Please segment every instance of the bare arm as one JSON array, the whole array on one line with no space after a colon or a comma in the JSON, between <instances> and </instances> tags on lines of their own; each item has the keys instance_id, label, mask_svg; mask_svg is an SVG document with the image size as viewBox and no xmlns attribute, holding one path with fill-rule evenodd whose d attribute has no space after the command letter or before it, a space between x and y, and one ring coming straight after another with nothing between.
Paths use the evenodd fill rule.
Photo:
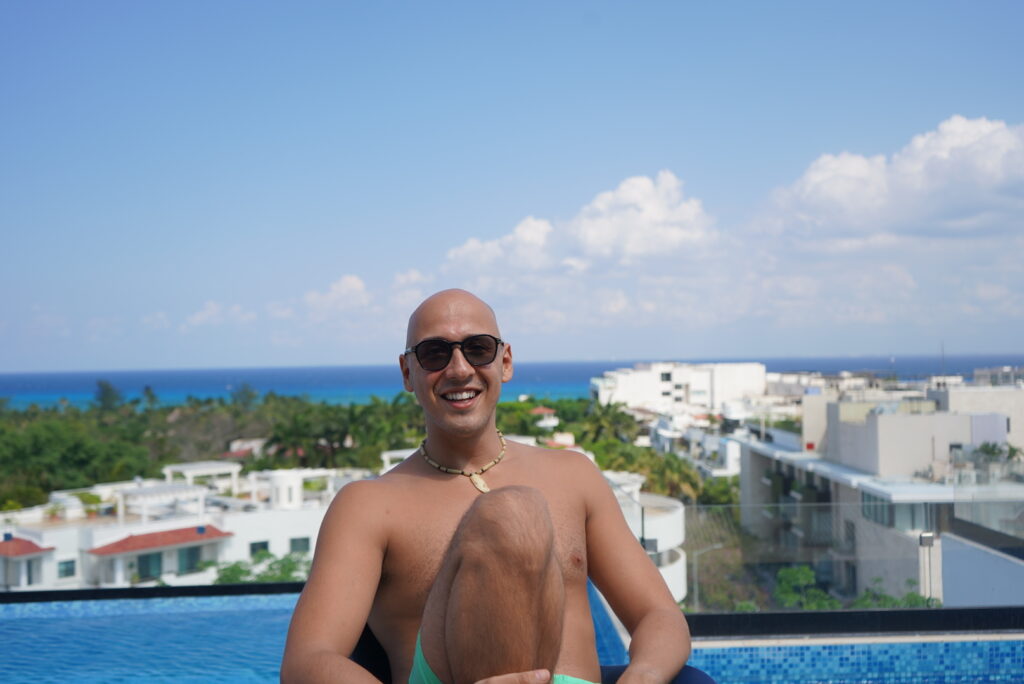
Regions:
<instances>
[{"instance_id":1,"label":"bare arm","mask_svg":"<svg viewBox=\"0 0 1024 684\"><path fill-rule=\"evenodd\" d=\"M326 514L320 530L310 576L295 608L288 634L281 670L281 682L378 682L373 676L348 658L362 633L380 580L386 540L382 516L375 513L374 482L354 482L342 488Z\"/></svg>"},{"instance_id":2,"label":"bare arm","mask_svg":"<svg viewBox=\"0 0 1024 684\"><path fill-rule=\"evenodd\" d=\"M673 599L662 577L627 525L615 496L598 470L591 466L584 483L588 503L587 540L589 574L631 635L630 664L620 679L620 684L635 682L669 682L688 660L691 648L689 630L682 612Z\"/></svg>"}]
</instances>

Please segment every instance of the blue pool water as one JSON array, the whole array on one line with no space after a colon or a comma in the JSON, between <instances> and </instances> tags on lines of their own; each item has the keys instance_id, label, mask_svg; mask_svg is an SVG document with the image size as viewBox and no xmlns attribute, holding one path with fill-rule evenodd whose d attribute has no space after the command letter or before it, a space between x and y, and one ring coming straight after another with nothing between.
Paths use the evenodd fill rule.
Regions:
<instances>
[{"instance_id":1,"label":"blue pool water","mask_svg":"<svg viewBox=\"0 0 1024 684\"><path fill-rule=\"evenodd\" d=\"M13 683L116 682L276 682L288 624L297 594L278 595L0 604L0 681ZM1024 682L1024 637L1020 640L922 643L872 643L695 649L690 662L723 684L741 682L831 683L886 682L925 684L956 682ZM594 609L601 663L623 662L626 655L603 608Z\"/></svg>"},{"instance_id":2,"label":"blue pool water","mask_svg":"<svg viewBox=\"0 0 1024 684\"><path fill-rule=\"evenodd\" d=\"M271 595L0 604L0 683L111 682L277 682L286 632L298 594ZM625 663L626 652L602 604L592 594L591 599L598 638L598 654L603 664Z\"/></svg>"}]
</instances>

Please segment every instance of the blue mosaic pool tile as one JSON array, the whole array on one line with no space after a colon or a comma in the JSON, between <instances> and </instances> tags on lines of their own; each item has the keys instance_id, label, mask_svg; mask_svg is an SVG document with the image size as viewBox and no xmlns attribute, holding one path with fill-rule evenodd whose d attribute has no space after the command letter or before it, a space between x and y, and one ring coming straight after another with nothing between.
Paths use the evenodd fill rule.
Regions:
<instances>
[{"instance_id":1,"label":"blue mosaic pool tile","mask_svg":"<svg viewBox=\"0 0 1024 684\"><path fill-rule=\"evenodd\" d=\"M705 671L719 682L741 683L870 684L881 682L896 684L942 684L988 682L1024 682L1024 639L1008 641L979 641L813 645L801 645L770 647L702 648L695 649L688 663Z\"/></svg>"}]
</instances>

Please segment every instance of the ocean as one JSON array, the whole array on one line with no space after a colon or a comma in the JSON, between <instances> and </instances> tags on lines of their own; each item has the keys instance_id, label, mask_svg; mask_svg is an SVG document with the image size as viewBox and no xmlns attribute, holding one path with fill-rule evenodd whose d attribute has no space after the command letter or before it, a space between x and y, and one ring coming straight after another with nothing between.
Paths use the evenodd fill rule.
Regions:
<instances>
[{"instance_id":1,"label":"ocean","mask_svg":"<svg viewBox=\"0 0 1024 684\"><path fill-rule=\"evenodd\" d=\"M98 380L105 380L118 389L126 399L139 398L146 386L150 386L163 404L182 404L190 396L201 398L229 398L233 391L247 384L261 393L272 391L278 394L299 396L330 403L367 403L372 395L389 399L404 390L397 365L382 366L352 366L167 370L99 371L0 374L0 398L7 398L9 408L24 409L33 404L43 407L58 405L62 400L83 408L94 400ZM687 359L688 362L757 361L764 363L770 372L797 371L817 371L827 374L864 371L911 380L941 374L962 375L969 381L975 368L1024 365L1024 354L999 355L911 356L884 357L865 356L746 359ZM633 361L588 361L584 362L516 362L514 378L503 388L503 397L507 400L526 394L541 398L572 398L589 396L589 380L608 370L633 366Z\"/></svg>"}]
</instances>

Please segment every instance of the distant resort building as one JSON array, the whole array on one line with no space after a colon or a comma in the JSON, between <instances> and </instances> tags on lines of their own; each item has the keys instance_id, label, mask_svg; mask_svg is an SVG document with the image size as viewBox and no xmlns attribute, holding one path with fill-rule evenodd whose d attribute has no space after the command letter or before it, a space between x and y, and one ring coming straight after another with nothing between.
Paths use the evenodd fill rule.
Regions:
<instances>
[{"instance_id":1,"label":"distant resort building","mask_svg":"<svg viewBox=\"0 0 1024 684\"><path fill-rule=\"evenodd\" d=\"M1015 385L1024 383L1024 366L998 366L1000 367L981 368L975 369L973 373L974 384L978 386L1009 385Z\"/></svg>"},{"instance_id":2,"label":"distant resort building","mask_svg":"<svg viewBox=\"0 0 1024 684\"><path fill-rule=\"evenodd\" d=\"M216 576L214 564L251 560L262 550L278 556L312 551L323 514L336 492L348 482L372 476L370 471L359 469L299 469L260 471L239 478L240 464L208 460L165 467L165 480L139 479L130 482L104 483L82 490L52 492L49 504L3 513L3 540L0 544L0 591L78 588L101 588L212 583ZM77 494L90 493L104 502L98 506L86 506Z\"/></svg>"},{"instance_id":3,"label":"distant resort building","mask_svg":"<svg viewBox=\"0 0 1024 684\"><path fill-rule=\"evenodd\" d=\"M864 401L830 401L819 395L804 396L802 434L766 441L773 435L734 434L722 439L741 449L741 519L746 532L764 541L765 562L806 563L815 569L817 579L839 596L854 597L872 586L898 597L912 586L925 597L940 600L947 608L1024 603L1024 457L1012 457L1010 449L1020 447L1020 437L1009 429L1024 422L1024 388L954 388L928 391L928 398Z\"/></svg>"},{"instance_id":4,"label":"distant resort building","mask_svg":"<svg viewBox=\"0 0 1024 684\"><path fill-rule=\"evenodd\" d=\"M164 467L164 480L148 479L98 484L86 489L52 492L49 504L3 513L0 547L0 591L128 587L135 586L211 584L216 578L218 564L257 560L265 551L277 556L313 552L322 518L336 493L349 482L377 476L367 469L287 469L252 472L243 477L240 463L225 461L201 461ZM605 472L605 476L614 491L629 524L668 583L677 601L686 597L686 556L682 549L684 538L684 515L682 502L640 491L645 477L631 473ZM383 452L382 473L416 452L416 448ZM547 442L550 446L581 450L571 433L554 433ZM85 505L79 496L86 493L103 502L97 505ZM536 445L536 438L508 437Z\"/></svg>"}]
</instances>

